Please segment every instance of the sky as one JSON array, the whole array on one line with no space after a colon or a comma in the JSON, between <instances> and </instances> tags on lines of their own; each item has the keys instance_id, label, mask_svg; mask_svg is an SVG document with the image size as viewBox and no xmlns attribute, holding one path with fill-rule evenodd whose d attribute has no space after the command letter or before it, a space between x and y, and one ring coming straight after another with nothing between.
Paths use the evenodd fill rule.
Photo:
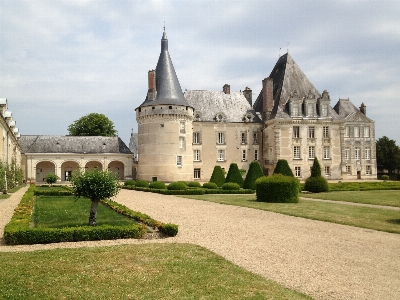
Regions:
<instances>
[{"instance_id":1,"label":"sky","mask_svg":"<svg viewBox=\"0 0 400 300\"><path fill-rule=\"evenodd\" d=\"M398 127L400 112L400 1L316 1L257 0L235 1L139 1L64 0L36 1L0 0L0 98L7 98L9 109L22 135L67 135L69 125L83 116L94 112L106 115L114 124L119 136L128 145L131 131L137 132L135 109L144 101L147 93L147 72L155 68L158 60L164 24L169 42L169 52L183 90L222 90L223 84L230 84L232 91L239 91L248 86L253 90L253 101L260 92L262 79L268 77L280 55L289 53L320 93L324 90L329 91L332 107L341 98L349 98L357 108L363 102L367 108L367 116L375 121L376 139L386 136L400 144L400 131Z\"/></svg>"}]
</instances>

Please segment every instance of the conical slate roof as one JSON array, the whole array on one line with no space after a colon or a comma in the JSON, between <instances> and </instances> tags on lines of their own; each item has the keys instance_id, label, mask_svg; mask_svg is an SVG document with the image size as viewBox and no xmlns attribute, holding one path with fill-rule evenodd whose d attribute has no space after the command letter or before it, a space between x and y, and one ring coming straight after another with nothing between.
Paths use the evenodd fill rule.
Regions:
<instances>
[{"instance_id":1,"label":"conical slate roof","mask_svg":"<svg viewBox=\"0 0 400 300\"><path fill-rule=\"evenodd\" d=\"M163 36L161 40L161 51L158 62L156 68L156 97L154 100L150 100L146 99L140 106L144 106L164 104L179 105L185 106L189 106L185 99L177 76L171 59L168 50L168 41L165 30L164 31Z\"/></svg>"}]
</instances>

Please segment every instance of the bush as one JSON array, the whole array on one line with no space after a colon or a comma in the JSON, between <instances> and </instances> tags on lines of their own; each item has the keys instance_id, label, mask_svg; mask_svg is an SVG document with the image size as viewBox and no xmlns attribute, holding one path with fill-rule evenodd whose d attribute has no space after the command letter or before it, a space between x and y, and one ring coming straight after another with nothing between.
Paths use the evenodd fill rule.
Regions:
<instances>
[{"instance_id":1,"label":"bush","mask_svg":"<svg viewBox=\"0 0 400 300\"><path fill-rule=\"evenodd\" d=\"M381 178L383 180L389 180L389 176L387 175L382 175Z\"/></svg>"},{"instance_id":2,"label":"bush","mask_svg":"<svg viewBox=\"0 0 400 300\"><path fill-rule=\"evenodd\" d=\"M314 160L313 164L311 168L311 177L317 177L321 176L321 167L317 158L316 156L314 159Z\"/></svg>"},{"instance_id":3,"label":"bush","mask_svg":"<svg viewBox=\"0 0 400 300\"><path fill-rule=\"evenodd\" d=\"M223 184L222 187L223 190L240 190L240 188L239 184L231 182L230 182Z\"/></svg>"},{"instance_id":4,"label":"bush","mask_svg":"<svg viewBox=\"0 0 400 300\"><path fill-rule=\"evenodd\" d=\"M159 231L160 231L170 236L176 236L178 232L178 225L167 223L168 224L164 224L159 227Z\"/></svg>"},{"instance_id":5,"label":"bush","mask_svg":"<svg viewBox=\"0 0 400 300\"><path fill-rule=\"evenodd\" d=\"M299 187L299 180L291 176L275 175L268 177L264 176L257 179L256 182L256 197L257 201L265 202L282 203L296 203L300 200L298 199Z\"/></svg>"},{"instance_id":6,"label":"bush","mask_svg":"<svg viewBox=\"0 0 400 300\"><path fill-rule=\"evenodd\" d=\"M304 189L306 191L312 192L313 193L326 192L329 190L329 186L327 180L322 176L318 176L316 177L311 177L307 178L305 182Z\"/></svg>"},{"instance_id":7,"label":"bush","mask_svg":"<svg viewBox=\"0 0 400 300\"><path fill-rule=\"evenodd\" d=\"M218 188L217 184L216 184L213 182L208 182L203 184L203 188L210 189L216 189Z\"/></svg>"},{"instance_id":8,"label":"bush","mask_svg":"<svg viewBox=\"0 0 400 300\"><path fill-rule=\"evenodd\" d=\"M290 167L289 166L287 161L283 159L279 159L273 173L273 175L278 174L280 174L284 176L289 176L294 177L293 173Z\"/></svg>"},{"instance_id":9,"label":"bush","mask_svg":"<svg viewBox=\"0 0 400 300\"><path fill-rule=\"evenodd\" d=\"M54 174L50 173L51 174L48 174L45 178L46 183L50 185L51 185L57 182L58 176Z\"/></svg>"},{"instance_id":10,"label":"bush","mask_svg":"<svg viewBox=\"0 0 400 300\"><path fill-rule=\"evenodd\" d=\"M250 189L229 190L220 189L204 189L205 194L254 194L254 191Z\"/></svg>"},{"instance_id":11,"label":"bush","mask_svg":"<svg viewBox=\"0 0 400 300\"><path fill-rule=\"evenodd\" d=\"M215 166L211 177L210 180L210 182L216 183L217 187L221 187L225 182L225 176L224 172L220 166Z\"/></svg>"},{"instance_id":12,"label":"bush","mask_svg":"<svg viewBox=\"0 0 400 300\"><path fill-rule=\"evenodd\" d=\"M124 183L124 186L134 186L136 185L136 181L132 179L128 179L130 180L126 180Z\"/></svg>"},{"instance_id":13,"label":"bush","mask_svg":"<svg viewBox=\"0 0 400 300\"><path fill-rule=\"evenodd\" d=\"M190 182L186 185L188 185L188 187L199 188L201 187L201 184L198 182Z\"/></svg>"},{"instance_id":14,"label":"bush","mask_svg":"<svg viewBox=\"0 0 400 300\"><path fill-rule=\"evenodd\" d=\"M179 181L178 182L174 182L169 184L167 188L169 189L167 190L187 190L188 187L185 182Z\"/></svg>"},{"instance_id":15,"label":"bush","mask_svg":"<svg viewBox=\"0 0 400 300\"><path fill-rule=\"evenodd\" d=\"M264 175L259 163L257 161L253 161L250 165L246 177L244 181L243 188L255 190L255 182L256 180Z\"/></svg>"},{"instance_id":16,"label":"bush","mask_svg":"<svg viewBox=\"0 0 400 300\"><path fill-rule=\"evenodd\" d=\"M136 187L142 187L147 188L149 187L149 183L147 181L143 180L140 180L136 182Z\"/></svg>"},{"instance_id":17,"label":"bush","mask_svg":"<svg viewBox=\"0 0 400 300\"><path fill-rule=\"evenodd\" d=\"M236 183L241 187L243 187L243 179L239 169L236 163L231 163L230 166L228 173L225 180L225 183L232 182L232 183Z\"/></svg>"},{"instance_id":18,"label":"bush","mask_svg":"<svg viewBox=\"0 0 400 300\"><path fill-rule=\"evenodd\" d=\"M149 185L149 188L154 189L165 189L167 188L164 182L160 181L153 181L155 182L151 182Z\"/></svg>"}]
</instances>

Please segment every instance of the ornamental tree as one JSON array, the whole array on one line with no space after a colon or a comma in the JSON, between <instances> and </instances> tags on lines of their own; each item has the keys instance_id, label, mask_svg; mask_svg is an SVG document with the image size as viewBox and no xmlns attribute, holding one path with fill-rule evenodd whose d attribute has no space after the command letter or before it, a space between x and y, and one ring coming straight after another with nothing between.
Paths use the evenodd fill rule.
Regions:
<instances>
[{"instance_id":1,"label":"ornamental tree","mask_svg":"<svg viewBox=\"0 0 400 300\"><path fill-rule=\"evenodd\" d=\"M279 159L275 168L273 174L281 174L281 175L294 177L293 173L291 169L288 164L288 162L284 159Z\"/></svg>"},{"instance_id":2,"label":"ornamental tree","mask_svg":"<svg viewBox=\"0 0 400 300\"><path fill-rule=\"evenodd\" d=\"M239 184L240 187L243 187L244 180L243 179L237 164L235 163L231 163L229 168L228 173L225 180L225 183L231 182Z\"/></svg>"},{"instance_id":3,"label":"ornamental tree","mask_svg":"<svg viewBox=\"0 0 400 300\"><path fill-rule=\"evenodd\" d=\"M244 181L243 188L255 190L256 189L255 182L256 180L264 175L259 163L257 161L253 161L250 165L246 177Z\"/></svg>"},{"instance_id":4,"label":"ornamental tree","mask_svg":"<svg viewBox=\"0 0 400 300\"><path fill-rule=\"evenodd\" d=\"M113 137L117 136L117 132L114 128L113 122L107 118L104 114L95 113L91 113L73 122L68 128L69 135L74 136L109 136Z\"/></svg>"},{"instance_id":5,"label":"ornamental tree","mask_svg":"<svg viewBox=\"0 0 400 300\"><path fill-rule=\"evenodd\" d=\"M210 182L214 183L219 187L221 187L225 182L225 177L224 172L220 166L215 166L212 174L210 180Z\"/></svg>"},{"instance_id":6,"label":"ornamental tree","mask_svg":"<svg viewBox=\"0 0 400 300\"><path fill-rule=\"evenodd\" d=\"M72 185L73 191L76 198L84 197L90 199L92 203L91 206L89 220L89 226L96 226L97 212L98 204L100 200L107 199L117 195L121 187L119 181L117 174L107 171L100 171L96 170L90 171L79 170L73 173L70 181Z\"/></svg>"},{"instance_id":7,"label":"ornamental tree","mask_svg":"<svg viewBox=\"0 0 400 300\"><path fill-rule=\"evenodd\" d=\"M50 185L51 187L52 185L52 184L56 183L58 178L58 176L54 174L50 173L45 177L45 179L46 183Z\"/></svg>"}]
</instances>

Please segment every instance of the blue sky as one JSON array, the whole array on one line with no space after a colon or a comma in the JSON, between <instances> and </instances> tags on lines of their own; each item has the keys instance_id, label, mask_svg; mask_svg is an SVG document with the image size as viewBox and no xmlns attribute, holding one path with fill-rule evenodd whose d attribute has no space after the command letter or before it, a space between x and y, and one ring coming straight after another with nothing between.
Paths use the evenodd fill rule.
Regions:
<instances>
[{"instance_id":1,"label":"blue sky","mask_svg":"<svg viewBox=\"0 0 400 300\"><path fill-rule=\"evenodd\" d=\"M182 89L221 90L225 83L230 84L232 92L242 90L247 86L253 89L254 99L260 91L262 78L268 77L278 58L288 50L292 57L319 91L328 90L333 107L340 98L349 98L358 108L363 101L367 107L367 116L376 121L376 139L385 135L400 144L400 130L396 127L400 119L400 2L396 1L166 1L91 1L87 0L39 1L0 0L0 97L8 99L9 106L21 134L64 135L72 122L91 112L103 113L113 121L121 138L128 144L131 130L137 131L135 109L144 101L147 91L147 71L156 67L164 23L169 41L169 49Z\"/></svg>"}]
</instances>

